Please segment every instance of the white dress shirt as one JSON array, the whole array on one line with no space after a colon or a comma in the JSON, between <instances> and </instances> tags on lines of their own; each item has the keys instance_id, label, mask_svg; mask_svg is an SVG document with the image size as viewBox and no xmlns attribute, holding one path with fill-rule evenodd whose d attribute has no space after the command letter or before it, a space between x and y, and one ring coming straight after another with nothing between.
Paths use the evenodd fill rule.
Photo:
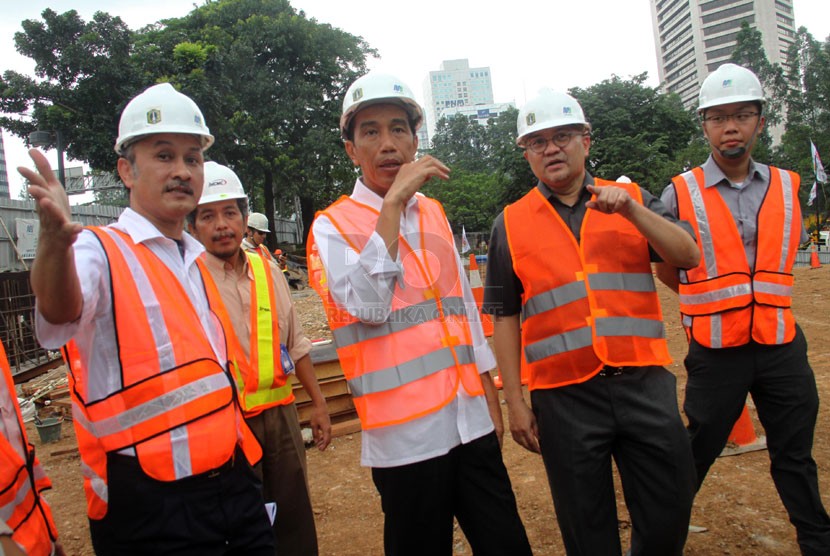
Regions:
<instances>
[{"instance_id":1,"label":"white dress shirt","mask_svg":"<svg viewBox=\"0 0 830 556\"><path fill-rule=\"evenodd\" d=\"M322 215L313 223L312 232L325 268L329 290L337 304L362 321L372 323L383 323L391 312L392 297L397 284L404 285L403 267L399 258L392 260L383 240L377 232L373 233L359 255L346 241L328 218ZM460 385L455 400L435 412L402 424L364 430L362 434L362 449L361 464L370 467L394 467L423 461L446 454L454 447L481 437L491 432L494 428L484 396L469 396ZM456 250L456 261L471 329L476 361L480 373L488 372L497 365L482 330L479 313L459 256ZM400 233L416 253L421 247L419 221L419 199L422 195L418 194L408 202L401 216ZM351 196L353 200L381 211L383 199L368 188L358 178Z\"/></svg>"}]
</instances>

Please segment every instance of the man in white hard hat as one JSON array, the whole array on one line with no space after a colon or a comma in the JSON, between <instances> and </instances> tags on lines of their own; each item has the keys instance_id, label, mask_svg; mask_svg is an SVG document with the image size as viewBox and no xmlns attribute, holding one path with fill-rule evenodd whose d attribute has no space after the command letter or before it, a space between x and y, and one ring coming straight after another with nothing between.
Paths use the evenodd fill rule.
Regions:
<instances>
[{"instance_id":1,"label":"man in white hard hat","mask_svg":"<svg viewBox=\"0 0 830 556\"><path fill-rule=\"evenodd\" d=\"M199 263L204 266L208 296L212 305L224 304L229 321L223 323L229 347L231 366L239 386L239 398L247 421L263 448L263 460L254 468L262 482L266 502L276 502L277 513L274 526L278 555L283 556L309 556L318 554L316 531L308 486L305 450L290 377L294 373L311 400L311 431L318 450L325 450L330 441L331 427L325 399L321 393L310 357L311 344L304 334L292 302L288 286L275 262L262 254L243 251L239 246L245 227L248 204L241 182L233 170L213 162L205 162L205 186L198 207L187 217L191 232L207 249Z\"/></svg>"},{"instance_id":2,"label":"man in white hard hat","mask_svg":"<svg viewBox=\"0 0 830 556\"><path fill-rule=\"evenodd\" d=\"M270 257L271 255L265 242L269 231L267 218L263 213L252 212L248 215L247 222L247 232L242 241L242 248L247 251L255 252L258 251Z\"/></svg>"},{"instance_id":3,"label":"man in white hard hat","mask_svg":"<svg viewBox=\"0 0 830 556\"><path fill-rule=\"evenodd\" d=\"M394 76L371 73L355 81L346 92L340 126L347 154L362 172L350 197L343 197L316 217L308 243L309 281L323 299L338 352L362 426L362 465L370 467L385 516L384 547L387 556L451 553L454 515L476 555L523 555L531 552L500 450L500 437L503 427L498 397L489 372L496 364L483 335L476 305L441 205L418 192L430 178L448 179L449 168L431 156L414 159L418 145L416 132L424 116L409 87Z\"/></svg>"},{"instance_id":4,"label":"man in white hard hat","mask_svg":"<svg viewBox=\"0 0 830 556\"><path fill-rule=\"evenodd\" d=\"M671 213L692 222L703 255L699 265L679 271L670 264L658 265L658 276L680 294L681 319L691 339L685 363L688 375L683 408L688 418L699 488L709 469L726 444L730 431L742 412L748 392L752 397L766 435L772 478L792 522L803 554L830 554L830 522L819 493L816 464L811 455L819 401L814 375L807 358L807 342L791 311L793 277L792 268L799 245L807 240L800 209L798 174L759 163L750 156L764 125L765 100L760 82L752 71L732 63L723 65L707 77L700 89L698 113L712 153L702 166L676 176L661 195Z\"/></svg>"},{"instance_id":5,"label":"man in white hard hat","mask_svg":"<svg viewBox=\"0 0 830 556\"><path fill-rule=\"evenodd\" d=\"M542 454L565 547L569 555L621 554L611 459L617 463L632 524L630 555L682 555L694 493L694 473L688 437L678 410L674 376L662 366L670 362L661 312L650 265L652 260L667 260L680 267L692 267L700 257L691 234L667 214L660 201L636 184L601 180L586 173L585 164L591 143L589 125L578 102L568 95L545 89L519 109L517 142L539 182L525 197L506 207L494 222L488 255L484 310L495 314L494 339L513 439L529 451ZM521 383L528 381L532 410L525 403Z\"/></svg>"},{"instance_id":6,"label":"man in white hard hat","mask_svg":"<svg viewBox=\"0 0 830 556\"><path fill-rule=\"evenodd\" d=\"M92 543L97 555L274 555L274 542L259 483L251 467L262 456L259 444L244 422L227 362L224 334L215 314L223 309L209 304L196 260L204 248L184 231L185 216L195 208L203 188L203 153L214 141L196 103L167 84L153 85L130 101L122 113L116 147L119 175L129 191L130 205L111 226L86 228L71 221L68 199L41 152L30 150L38 172L20 167L37 205L40 222L38 250L30 278L36 298L37 338L46 349L63 348L69 368L74 423L80 451Z\"/></svg>"}]
</instances>

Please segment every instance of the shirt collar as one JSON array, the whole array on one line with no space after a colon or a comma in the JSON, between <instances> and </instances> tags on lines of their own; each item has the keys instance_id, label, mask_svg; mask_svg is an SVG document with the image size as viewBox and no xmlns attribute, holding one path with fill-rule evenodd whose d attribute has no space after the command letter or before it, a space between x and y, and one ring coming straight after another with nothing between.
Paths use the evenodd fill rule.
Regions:
<instances>
[{"instance_id":1,"label":"shirt collar","mask_svg":"<svg viewBox=\"0 0 830 556\"><path fill-rule=\"evenodd\" d=\"M362 178L357 178L351 197L353 200L365 205L369 206L379 211L381 210L383 202L383 198L369 188L362 182ZM420 193L416 193L407 203L406 209L410 209L415 205L419 196L424 196Z\"/></svg>"},{"instance_id":2,"label":"shirt collar","mask_svg":"<svg viewBox=\"0 0 830 556\"><path fill-rule=\"evenodd\" d=\"M127 233L135 244L139 244L149 242L155 240L164 240L173 242L174 240L165 236L147 219L129 207L123 211L115 225L115 227ZM186 232L183 232L182 239L185 251L185 258L192 261L204 251L203 245Z\"/></svg>"},{"instance_id":3,"label":"shirt collar","mask_svg":"<svg viewBox=\"0 0 830 556\"><path fill-rule=\"evenodd\" d=\"M709 188L725 182L729 187L733 186L716 162L711 154L702 166L705 182L704 187ZM750 157L748 175L743 185L756 178L761 180L765 183L769 181L769 166L757 163Z\"/></svg>"},{"instance_id":4,"label":"shirt collar","mask_svg":"<svg viewBox=\"0 0 830 556\"><path fill-rule=\"evenodd\" d=\"M586 185L594 185L594 179L586 170L584 176L579 196L578 202L582 202L583 198L587 201L591 196L586 187ZM539 180L537 186L540 191L548 201L555 202L562 204L558 197L554 193L551 188Z\"/></svg>"}]
</instances>

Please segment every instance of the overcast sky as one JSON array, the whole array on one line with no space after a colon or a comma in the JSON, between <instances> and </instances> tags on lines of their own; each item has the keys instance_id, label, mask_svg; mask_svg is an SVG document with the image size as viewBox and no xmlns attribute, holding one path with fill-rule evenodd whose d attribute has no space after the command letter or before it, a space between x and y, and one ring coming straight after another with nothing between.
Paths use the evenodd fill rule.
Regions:
<instances>
[{"instance_id":1,"label":"overcast sky","mask_svg":"<svg viewBox=\"0 0 830 556\"><path fill-rule=\"evenodd\" d=\"M515 101L519 106L542 86L562 90L575 86L590 86L614 74L627 77L647 71L650 85L657 85L657 67L649 0L560 0L488 3L468 1L424 0L410 3L412 10L404 12L405 3L392 4L386 0L291 0L291 4L311 17L362 37L379 52L380 58L370 62L370 68L396 74L411 86L419 100L423 103L423 82L429 71L438 70L443 60L468 58L471 67L490 66L495 102ZM23 19L39 19L42 11L49 6L58 13L74 9L87 21L99 9L119 16L134 29L161 19L186 15L200 0L3 0L3 17L0 21L0 70L12 69L33 74L34 63L14 50L13 36ZM816 38L823 39L830 35L830 0L794 0L796 26L805 26ZM22 141L4 132L5 151L13 198L17 198L22 181L15 167L30 164ZM54 152L48 153L54 165Z\"/></svg>"}]
</instances>

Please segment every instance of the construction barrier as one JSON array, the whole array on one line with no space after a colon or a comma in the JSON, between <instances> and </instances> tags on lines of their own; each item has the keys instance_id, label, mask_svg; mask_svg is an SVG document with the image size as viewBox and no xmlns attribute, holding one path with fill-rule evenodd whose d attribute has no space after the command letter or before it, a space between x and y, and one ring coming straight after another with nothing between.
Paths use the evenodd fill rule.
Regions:
<instances>
[{"instance_id":1,"label":"construction barrier","mask_svg":"<svg viewBox=\"0 0 830 556\"><path fill-rule=\"evenodd\" d=\"M483 305L484 289L479 269L477 263L475 254L471 254L469 268L469 280L473 295L478 308L485 337L492 337L494 330L492 316L481 311Z\"/></svg>"}]
</instances>

